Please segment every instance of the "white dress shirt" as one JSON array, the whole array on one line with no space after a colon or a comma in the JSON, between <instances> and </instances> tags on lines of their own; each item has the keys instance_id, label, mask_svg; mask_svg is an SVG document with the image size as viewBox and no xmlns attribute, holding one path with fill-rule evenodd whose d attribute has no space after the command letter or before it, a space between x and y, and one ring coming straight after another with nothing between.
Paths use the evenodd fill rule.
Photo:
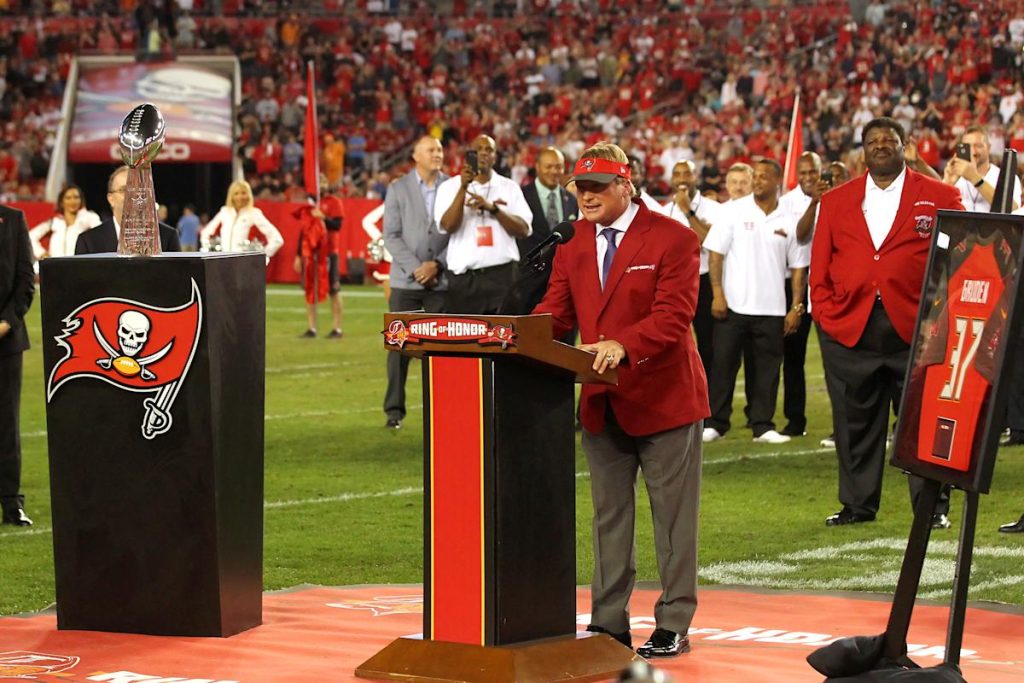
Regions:
<instances>
[{"instance_id":1,"label":"white dress shirt","mask_svg":"<svg viewBox=\"0 0 1024 683\"><path fill-rule=\"evenodd\" d=\"M596 224L596 228L597 244L596 243L598 275L602 280L602 287L604 286L602 269L605 255L608 249L608 243L606 238L601 235L602 230L609 228L616 230L615 236L616 240L615 245L619 246L625 234L640 209L637 204L631 202L626 210L610 225L606 225Z\"/></svg>"},{"instance_id":2,"label":"white dress shirt","mask_svg":"<svg viewBox=\"0 0 1024 683\"><path fill-rule=\"evenodd\" d=\"M890 185L883 189L878 187L869 172L867 175L865 193L862 208L872 241L876 250L881 246L893 226L899 207L906 177L906 166Z\"/></svg>"}]
</instances>

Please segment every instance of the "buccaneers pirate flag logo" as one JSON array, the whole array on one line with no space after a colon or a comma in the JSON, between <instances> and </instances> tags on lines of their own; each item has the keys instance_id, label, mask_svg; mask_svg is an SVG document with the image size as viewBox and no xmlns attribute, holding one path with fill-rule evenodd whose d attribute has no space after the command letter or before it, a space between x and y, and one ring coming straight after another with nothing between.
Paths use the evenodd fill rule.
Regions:
<instances>
[{"instance_id":1,"label":"buccaneers pirate flag logo","mask_svg":"<svg viewBox=\"0 0 1024 683\"><path fill-rule=\"evenodd\" d=\"M25 679L38 680L37 676L44 674L54 675L75 667L81 659L75 656L52 655L26 651L0 652L0 679Z\"/></svg>"},{"instance_id":2,"label":"buccaneers pirate flag logo","mask_svg":"<svg viewBox=\"0 0 1024 683\"><path fill-rule=\"evenodd\" d=\"M190 367L197 348L202 315L202 303L196 281L191 280L191 300L176 308L158 308L127 299L105 298L87 302L64 318L62 333L53 339L65 352L65 356L55 364L48 379L47 402L51 401L57 390L68 381L79 378L94 378L131 392L156 394L142 400L145 411L142 422L142 433L146 440L167 432L172 424L171 407Z\"/></svg>"}]
</instances>

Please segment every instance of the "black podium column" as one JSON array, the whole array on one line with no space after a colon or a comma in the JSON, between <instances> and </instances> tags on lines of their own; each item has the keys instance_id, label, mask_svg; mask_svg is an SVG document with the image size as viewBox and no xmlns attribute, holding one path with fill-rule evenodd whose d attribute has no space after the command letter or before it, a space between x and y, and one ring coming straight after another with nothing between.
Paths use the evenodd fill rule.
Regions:
<instances>
[{"instance_id":1,"label":"black podium column","mask_svg":"<svg viewBox=\"0 0 1024 683\"><path fill-rule=\"evenodd\" d=\"M574 396L572 380L520 359L500 356L475 357L432 355L424 362L425 528L424 634L429 639L479 645L504 645L575 633L575 529Z\"/></svg>"},{"instance_id":2,"label":"black podium column","mask_svg":"<svg viewBox=\"0 0 1024 683\"><path fill-rule=\"evenodd\" d=\"M110 255L48 259L41 263L41 293L58 623L58 628L194 636L228 636L261 623L265 318L265 270L263 254L165 254L158 257L127 258Z\"/></svg>"}]
</instances>

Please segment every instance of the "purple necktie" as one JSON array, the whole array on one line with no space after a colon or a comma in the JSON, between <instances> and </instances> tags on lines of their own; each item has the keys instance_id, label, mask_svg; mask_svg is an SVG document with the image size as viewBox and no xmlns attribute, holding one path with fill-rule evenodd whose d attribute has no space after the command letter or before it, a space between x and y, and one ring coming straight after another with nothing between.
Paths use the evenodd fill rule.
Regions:
<instances>
[{"instance_id":1,"label":"purple necktie","mask_svg":"<svg viewBox=\"0 0 1024 683\"><path fill-rule=\"evenodd\" d=\"M600 233L605 239L607 244L607 248L603 258L602 269L602 290L606 284L617 248L616 241L616 234L618 231L613 228L605 228Z\"/></svg>"}]
</instances>

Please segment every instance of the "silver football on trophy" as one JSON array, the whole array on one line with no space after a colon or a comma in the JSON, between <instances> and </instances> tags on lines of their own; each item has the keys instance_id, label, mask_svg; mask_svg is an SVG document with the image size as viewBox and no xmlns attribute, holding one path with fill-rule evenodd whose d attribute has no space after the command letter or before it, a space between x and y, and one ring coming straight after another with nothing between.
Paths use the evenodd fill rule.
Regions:
<instances>
[{"instance_id":1,"label":"silver football on trophy","mask_svg":"<svg viewBox=\"0 0 1024 683\"><path fill-rule=\"evenodd\" d=\"M134 168L154 160L161 149L165 136L165 123L162 115L154 105L147 103L136 107L127 115L122 124L118 139L120 146L122 160L130 167Z\"/></svg>"}]
</instances>

